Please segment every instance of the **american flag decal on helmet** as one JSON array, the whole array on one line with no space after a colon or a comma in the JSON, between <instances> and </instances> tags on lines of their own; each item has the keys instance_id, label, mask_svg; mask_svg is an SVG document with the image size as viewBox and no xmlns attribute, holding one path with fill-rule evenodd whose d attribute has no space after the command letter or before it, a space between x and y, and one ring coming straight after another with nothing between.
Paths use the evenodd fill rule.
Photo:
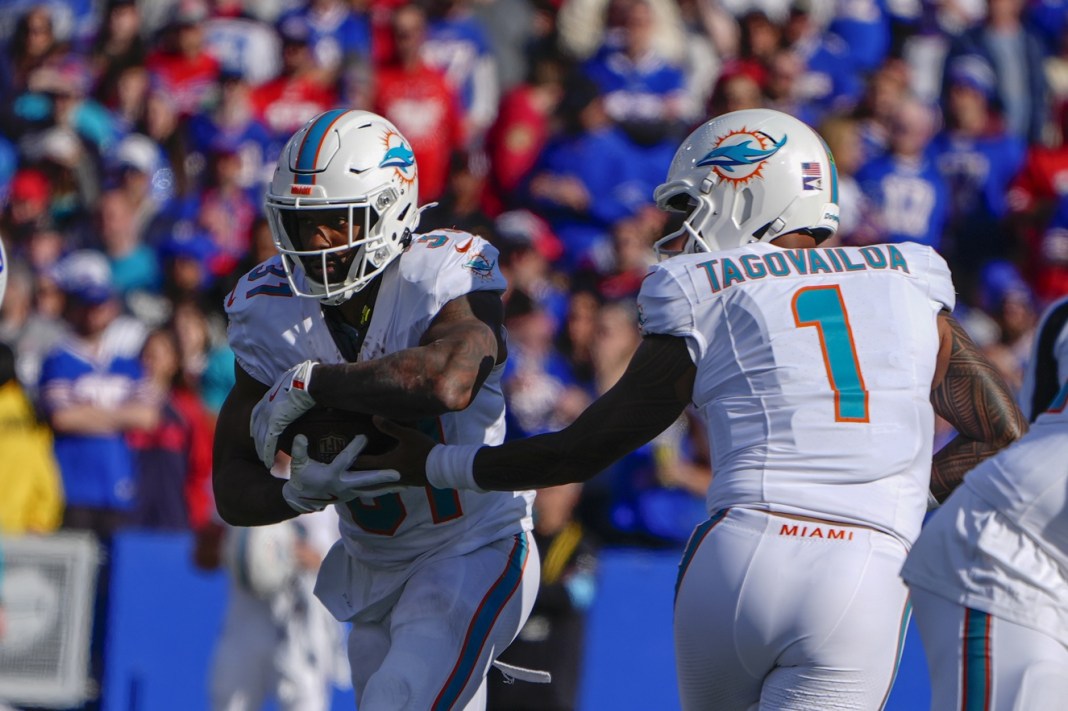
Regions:
<instances>
[{"instance_id":1,"label":"american flag decal on helmet","mask_svg":"<svg viewBox=\"0 0 1068 711\"><path fill-rule=\"evenodd\" d=\"M822 172L819 162L801 162L802 187L803 191L818 191L822 190Z\"/></svg>"}]
</instances>

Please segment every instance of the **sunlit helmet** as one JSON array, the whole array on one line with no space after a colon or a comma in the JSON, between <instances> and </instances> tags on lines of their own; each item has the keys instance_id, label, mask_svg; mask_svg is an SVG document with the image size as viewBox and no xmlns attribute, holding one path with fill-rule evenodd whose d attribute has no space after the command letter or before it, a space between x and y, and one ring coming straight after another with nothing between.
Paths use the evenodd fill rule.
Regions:
<instances>
[{"instance_id":1,"label":"sunlit helmet","mask_svg":"<svg viewBox=\"0 0 1068 711\"><path fill-rule=\"evenodd\" d=\"M654 196L659 208L688 214L681 228L658 241L654 247L661 258L677 254L730 249L756 241L769 241L788 233L799 232L811 235L819 242L835 234L839 223L837 171L828 147L813 129L790 115L765 108L730 112L706 122L687 137L674 156L665 182L655 189ZM685 236L681 250L669 251L666 246Z\"/></svg>"},{"instance_id":2,"label":"sunlit helmet","mask_svg":"<svg viewBox=\"0 0 1068 711\"><path fill-rule=\"evenodd\" d=\"M266 197L266 209L276 247L280 253L293 292L300 296L318 298L323 304L340 304L366 286L401 253L419 221L417 167L411 145L388 120L367 111L337 109L320 114L295 133L284 147ZM339 226L347 215L348 242L322 249L309 249L301 243L298 227L300 220L316 216L310 211L332 211L321 217L337 216ZM355 253L345 274L329 275L328 262L354 249ZM321 267L316 278L305 268L308 263Z\"/></svg>"}]
</instances>

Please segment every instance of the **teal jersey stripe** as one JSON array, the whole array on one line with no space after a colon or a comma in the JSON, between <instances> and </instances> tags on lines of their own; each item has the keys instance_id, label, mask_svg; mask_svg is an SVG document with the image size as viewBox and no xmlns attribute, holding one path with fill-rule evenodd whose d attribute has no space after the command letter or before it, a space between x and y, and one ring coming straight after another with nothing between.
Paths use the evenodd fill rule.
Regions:
<instances>
[{"instance_id":1,"label":"teal jersey stripe","mask_svg":"<svg viewBox=\"0 0 1068 711\"><path fill-rule=\"evenodd\" d=\"M295 169L297 174L297 184L314 184L314 176L306 173L316 170L316 159L323 141L335 121L348 111L347 109L334 109L323 114L315 121L305 134L298 152Z\"/></svg>"},{"instance_id":2,"label":"teal jersey stripe","mask_svg":"<svg viewBox=\"0 0 1068 711\"><path fill-rule=\"evenodd\" d=\"M679 570L676 581L675 588L675 598L676 602L681 583L696 551L705 537L726 515L729 509L724 509L717 512L707 521L699 525L694 531L687 545L679 565Z\"/></svg>"},{"instance_id":3,"label":"teal jersey stripe","mask_svg":"<svg viewBox=\"0 0 1068 711\"><path fill-rule=\"evenodd\" d=\"M962 711L986 711L989 707L991 671L990 656L990 627L991 619L989 615L978 610L966 609L964 625L962 685L963 697L961 707Z\"/></svg>"},{"instance_id":4,"label":"teal jersey stripe","mask_svg":"<svg viewBox=\"0 0 1068 711\"><path fill-rule=\"evenodd\" d=\"M903 611L899 626L899 630L896 655L893 672L887 690L879 707L881 709L885 706L895 682L898 674L903 656L905 640L912 610L911 600L907 599Z\"/></svg>"},{"instance_id":5,"label":"teal jersey stripe","mask_svg":"<svg viewBox=\"0 0 1068 711\"><path fill-rule=\"evenodd\" d=\"M446 711L453 707L471 677L493 625L519 585L529 552L526 533L515 536L515 542L504 571L482 600L468 628L460 657L432 707L433 711Z\"/></svg>"}]
</instances>

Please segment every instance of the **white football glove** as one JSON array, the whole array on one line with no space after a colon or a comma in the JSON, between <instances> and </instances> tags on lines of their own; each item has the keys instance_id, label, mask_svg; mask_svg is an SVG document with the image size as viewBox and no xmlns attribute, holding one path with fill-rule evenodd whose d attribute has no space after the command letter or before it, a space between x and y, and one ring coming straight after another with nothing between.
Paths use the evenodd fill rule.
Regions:
<instances>
[{"instance_id":1,"label":"white football glove","mask_svg":"<svg viewBox=\"0 0 1068 711\"><path fill-rule=\"evenodd\" d=\"M290 479L283 485L282 494L289 506L300 513L320 511L330 504L349 501L368 494L368 488L399 481L400 475L396 470L377 470L349 471L348 467L354 462L367 443L367 437L359 434L329 464L310 459L307 452L308 442L306 435L297 435L293 439L290 468ZM371 496L386 492L376 490Z\"/></svg>"},{"instance_id":2,"label":"white football glove","mask_svg":"<svg viewBox=\"0 0 1068 711\"><path fill-rule=\"evenodd\" d=\"M253 409L250 424L250 431L258 456L268 469L273 467L278 438L290 424L313 407L315 402L308 392L312 371L317 362L308 360L295 366L279 376L274 385L260 400Z\"/></svg>"}]
</instances>

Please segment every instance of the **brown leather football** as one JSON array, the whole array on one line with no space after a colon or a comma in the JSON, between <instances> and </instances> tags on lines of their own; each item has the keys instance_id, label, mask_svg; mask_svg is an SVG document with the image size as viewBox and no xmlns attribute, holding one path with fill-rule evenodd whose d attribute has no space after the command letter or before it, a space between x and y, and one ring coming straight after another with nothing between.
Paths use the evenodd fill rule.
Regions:
<instances>
[{"instance_id":1,"label":"brown leather football","mask_svg":"<svg viewBox=\"0 0 1068 711\"><path fill-rule=\"evenodd\" d=\"M316 406L289 425L279 437L278 446L280 451L290 454L292 442L296 435L303 434L308 438L308 453L311 459L323 462L331 462L359 433L368 436L368 444L362 453L369 454L380 454L387 451L395 445L396 441L375 428L370 415L325 407Z\"/></svg>"}]
</instances>

